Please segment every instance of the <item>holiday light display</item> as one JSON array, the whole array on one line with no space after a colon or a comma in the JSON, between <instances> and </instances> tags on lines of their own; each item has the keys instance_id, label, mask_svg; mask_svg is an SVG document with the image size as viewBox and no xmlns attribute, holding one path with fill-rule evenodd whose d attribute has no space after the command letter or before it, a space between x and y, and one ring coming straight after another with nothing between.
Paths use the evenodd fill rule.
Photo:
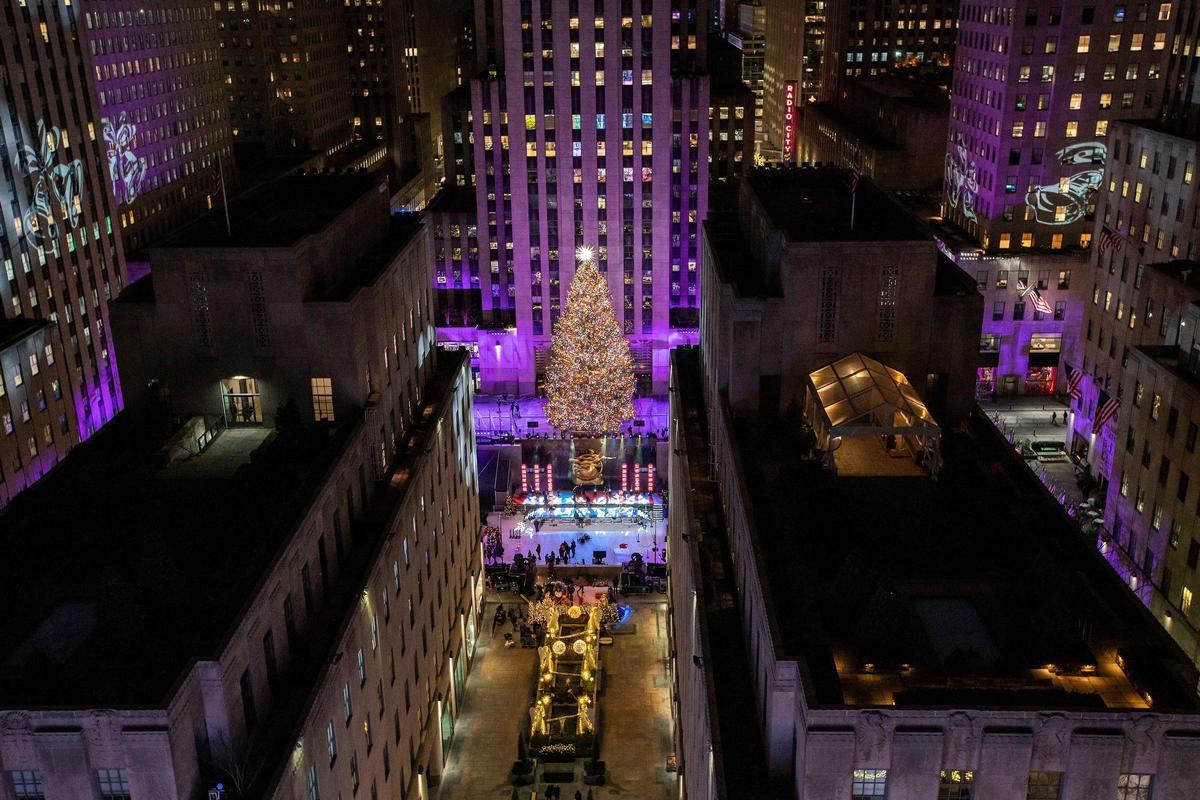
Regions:
<instances>
[{"instance_id":1,"label":"holiday light display","mask_svg":"<svg viewBox=\"0 0 1200 800\"><path fill-rule=\"evenodd\" d=\"M590 248L580 247L577 253L579 264L570 288L565 309L554 327L547 381L548 400L545 409L548 422L557 429L587 435L602 435L619 431L622 423L635 415L632 400L634 384L632 355L614 314L606 281L594 265Z\"/></svg>"}]
</instances>

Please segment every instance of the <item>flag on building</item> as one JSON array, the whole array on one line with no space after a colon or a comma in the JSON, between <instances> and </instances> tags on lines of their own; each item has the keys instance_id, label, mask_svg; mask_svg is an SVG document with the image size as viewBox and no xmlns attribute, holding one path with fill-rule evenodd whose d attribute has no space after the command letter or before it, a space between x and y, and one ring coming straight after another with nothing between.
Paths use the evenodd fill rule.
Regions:
<instances>
[{"instance_id":1,"label":"flag on building","mask_svg":"<svg viewBox=\"0 0 1200 800\"><path fill-rule=\"evenodd\" d=\"M851 167L850 192L856 192L861 176L860 171L855 167Z\"/></svg>"},{"instance_id":2,"label":"flag on building","mask_svg":"<svg viewBox=\"0 0 1200 800\"><path fill-rule=\"evenodd\" d=\"M1041 296L1037 288L1028 284L1022 280L1018 280L1018 289L1021 297L1028 297L1032 303L1036 311L1045 314L1053 314L1054 310L1052 306Z\"/></svg>"},{"instance_id":3,"label":"flag on building","mask_svg":"<svg viewBox=\"0 0 1200 800\"><path fill-rule=\"evenodd\" d=\"M219 202L222 195L223 183L223 176L220 161L213 165L212 176L212 180L209 194L213 199L214 203Z\"/></svg>"},{"instance_id":4,"label":"flag on building","mask_svg":"<svg viewBox=\"0 0 1200 800\"><path fill-rule=\"evenodd\" d=\"M1099 398L1097 404L1097 409L1093 423L1093 434L1099 433L1110 420L1115 419L1119 410L1119 399L1116 397L1110 397L1106 391L1100 390Z\"/></svg>"},{"instance_id":5,"label":"flag on building","mask_svg":"<svg viewBox=\"0 0 1200 800\"><path fill-rule=\"evenodd\" d=\"M1102 227L1098 248L1098 254L1102 255L1109 250L1118 250L1123 246L1124 242L1123 238L1117 233L1106 227Z\"/></svg>"},{"instance_id":6,"label":"flag on building","mask_svg":"<svg viewBox=\"0 0 1200 800\"><path fill-rule=\"evenodd\" d=\"M1068 381L1067 388L1069 397L1073 400L1078 400L1082 399L1082 391L1081 384L1084 372L1080 369L1072 368L1070 364L1066 364L1068 376Z\"/></svg>"}]
</instances>

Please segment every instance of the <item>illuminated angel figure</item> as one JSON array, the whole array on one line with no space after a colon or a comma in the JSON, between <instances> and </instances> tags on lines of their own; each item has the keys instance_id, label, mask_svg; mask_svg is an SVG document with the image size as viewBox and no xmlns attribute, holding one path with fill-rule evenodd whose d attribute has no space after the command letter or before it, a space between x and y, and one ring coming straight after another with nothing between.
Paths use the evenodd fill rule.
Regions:
<instances>
[{"instance_id":1,"label":"illuminated angel figure","mask_svg":"<svg viewBox=\"0 0 1200 800\"><path fill-rule=\"evenodd\" d=\"M585 693L578 696L577 729L577 733L581 735L593 731L593 723L590 710L591 698Z\"/></svg>"},{"instance_id":2,"label":"illuminated angel figure","mask_svg":"<svg viewBox=\"0 0 1200 800\"><path fill-rule=\"evenodd\" d=\"M530 709L531 723L531 735L548 735L548 724L549 696L544 694Z\"/></svg>"},{"instance_id":3,"label":"illuminated angel figure","mask_svg":"<svg viewBox=\"0 0 1200 800\"><path fill-rule=\"evenodd\" d=\"M955 142L945 156L945 172L947 184L947 199L950 207L957 208L961 201L963 217L970 220L977 220L977 215L974 209L975 198L979 188L976 166L970 158L963 135L955 133Z\"/></svg>"},{"instance_id":4,"label":"illuminated angel figure","mask_svg":"<svg viewBox=\"0 0 1200 800\"><path fill-rule=\"evenodd\" d=\"M118 203L130 204L140 193L142 183L148 171L148 166L145 159L136 155L134 150L137 128L135 124L127 121L126 112L122 111L116 120L106 117L102 119L102 129L110 171L110 176L114 197Z\"/></svg>"},{"instance_id":5,"label":"illuminated angel figure","mask_svg":"<svg viewBox=\"0 0 1200 800\"><path fill-rule=\"evenodd\" d=\"M81 205L79 193L83 177L83 163L78 159L65 163L58 163L56 156L60 146L68 147L67 139L57 127L46 128L44 119L38 121L36 146L22 145L15 163L19 171L31 180L32 188L30 206L23 212L23 220L27 235L39 242L57 236L57 220L61 218L73 229L78 226Z\"/></svg>"}]
</instances>

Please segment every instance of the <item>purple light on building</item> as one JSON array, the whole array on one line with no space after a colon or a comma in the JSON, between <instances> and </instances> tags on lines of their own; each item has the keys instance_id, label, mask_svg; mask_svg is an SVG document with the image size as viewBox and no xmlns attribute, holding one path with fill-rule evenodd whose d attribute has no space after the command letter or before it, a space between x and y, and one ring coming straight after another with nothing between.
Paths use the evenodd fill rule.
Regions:
<instances>
[{"instance_id":1,"label":"purple light on building","mask_svg":"<svg viewBox=\"0 0 1200 800\"><path fill-rule=\"evenodd\" d=\"M450 175L449 185L474 184L474 201L432 208L436 287L466 293L467 327L478 326L477 348L483 393L533 394L538 391L546 365L552 329L566 301L579 244L596 246L598 267L607 277L616 315L633 349L640 393L665 392L668 369L667 356L673 332L697 329L699 292L699 228L707 210L708 78L690 69L704 61L704 20L682 2L659 0L643 3L640 15L622 16L620 5L582 1L578 4L504 4L503 25L485 26L500 38L478 43L488 74L470 84L470 128L455 135L473 146L474 174L460 182ZM447 327L457 327L452 313L438 319Z\"/></svg>"}]
</instances>

